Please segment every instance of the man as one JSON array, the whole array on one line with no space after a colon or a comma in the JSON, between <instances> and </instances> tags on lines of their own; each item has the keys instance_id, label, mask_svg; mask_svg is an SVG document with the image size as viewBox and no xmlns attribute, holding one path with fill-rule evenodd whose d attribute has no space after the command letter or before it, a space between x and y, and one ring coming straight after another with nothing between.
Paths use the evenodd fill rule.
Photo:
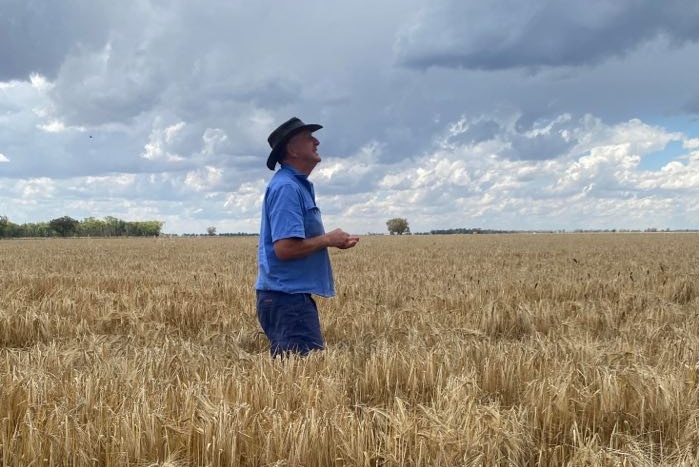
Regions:
<instances>
[{"instance_id":1,"label":"man","mask_svg":"<svg viewBox=\"0 0 699 467\"><path fill-rule=\"evenodd\" d=\"M307 177L321 160L317 150L319 142L312 134L323 126L315 124L306 124L294 117L281 125L269 135L268 142L272 149L267 161L267 167L273 171L278 162L281 167L273 176L267 187L263 200L258 257L258 277L256 282L258 319L271 344L270 353L274 356L295 353L306 355L311 351L324 348L317 308L311 294L327 297L335 296L333 277L328 252L329 247L345 249L354 247L360 239L340 229L325 233L320 211L316 205L314 187Z\"/></svg>"}]
</instances>

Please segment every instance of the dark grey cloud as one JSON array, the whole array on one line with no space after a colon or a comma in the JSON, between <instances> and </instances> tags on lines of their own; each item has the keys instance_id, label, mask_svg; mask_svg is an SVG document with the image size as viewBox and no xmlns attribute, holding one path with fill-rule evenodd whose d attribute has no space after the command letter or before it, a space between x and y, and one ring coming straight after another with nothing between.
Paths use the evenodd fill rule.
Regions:
<instances>
[{"instance_id":1,"label":"dark grey cloud","mask_svg":"<svg viewBox=\"0 0 699 467\"><path fill-rule=\"evenodd\" d=\"M639 51L629 59L582 72L522 74L519 70L481 71L443 68L420 71L394 67L390 59L397 30L407 24L417 1L396 11L395 5L373 6L369 17L361 13L369 4L331 7L319 1L292 8L277 8L269 1L256 4L212 0L205 9L193 2L136 1L109 7L108 18L96 22L104 27L102 40L81 41L70 35L66 41L73 41L50 92L53 116L67 125L85 126L93 132L115 124L128 127L130 144L123 150L134 151L137 161L157 119L162 125L187 124L170 149L181 157L192 158L201 148L201 138L208 128L219 128L230 137L218 152L237 161L236 156L265 154L267 134L276 124L293 115L324 123L320 149L331 156L348 157L373 140L383 145L379 163L389 164L412 160L430 150L435 135L463 114L479 115L501 107L522 115L521 121L554 118L564 112L626 118L645 112L672 111L688 101L683 93L699 92L691 77L698 66L686 62L698 49L689 50L681 57L658 50ZM446 23L435 23L438 11L456 21L460 10L469 11L477 27L463 26L466 35L519 29L523 17L537 18L547 37L562 34L552 17L580 17L586 21L617 17L630 3L586 5L584 12L566 3L577 14L573 15L549 1L547 8L520 3L508 5L509 20L502 24L502 4L442 2L426 9L413 37L415 48L439 45L439 32L426 29L432 23L443 28L445 36L454 35ZM556 153L552 142L521 140L521 154ZM473 127L460 137L476 141L493 138L494 126ZM59 22L68 22L82 2L71 0L59 15ZM259 114L268 120L255 133L247 130ZM689 37L688 27L678 21L676 37ZM674 18L673 6L682 4L670 1L666 16ZM687 73L669 73L665 70L683 67ZM351 26L361 24L361 33ZM92 43L90 48L75 44Z\"/></svg>"},{"instance_id":2,"label":"dark grey cloud","mask_svg":"<svg viewBox=\"0 0 699 467\"><path fill-rule=\"evenodd\" d=\"M691 114L699 115L699 94L697 94L693 97L689 97L681 109Z\"/></svg>"},{"instance_id":3,"label":"dark grey cloud","mask_svg":"<svg viewBox=\"0 0 699 467\"><path fill-rule=\"evenodd\" d=\"M134 71L121 69L114 65L112 60L108 60L100 54L93 54L93 62L108 61L99 73L92 73L86 60L70 59L65 62L52 94L54 103L63 120L68 124L97 126L109 123L130 123L132 119L150 110L159 102L163 75L158 76L157 71L148 66L140 68L137 61L130 65Z\"/></svg>"},{"instance_id":4,"label":"dark grey cloud","mask_svg":"<svg viewBox=\"0 0 699 467\"><path fill-rule=\"evenodd\" d=\"M485 2L477 0L439 0L424 8L411 24L403 29L396 43L397 62L409 67L421 69L433 66L494 70L523 67L527 68L547 66L573 66L599 63L611 57L624 55L647 42L661 37L671 43L680 44L699 39L699 4L693 0L624 0L589 2L570 0L546 0L542 1L500 0Z\"/></svg>"},{"instance_id":5,"label":"dark grey cloud","mask_svg":"<svg viewBox=\"0 0 699 467\"><path fill-rule=\"evenodd\" d=\"M31 0L3 0L0 4L0 73L0 81L8 81L14 79L25 79L32 73L38 73L53 79L57 74L66 57L72 52L81 49L90 49L101 46L106 40L109 31L108 26L109 3L98 0L71 0L53 1Z\"/></svg>"},{"instance_id":6,"label":"dark grey cloud","mask_svg":"<svg viewBox=\"0 0 699 467\"><path fill-rule=\"evenodd\" d=\"M391 54L393 32L408 14L396 14L392 6L372 7L369 18L363 13L370 4L332 5L315 0L301 7L281 8L274 2L249 3L211 0L205 9L193 2L140 2L120 7L111 16L111 33L102 49L70 54L63 63L51 93L55 114L67 124L91 127L113 124L130 125L148 117L170 122L184 121L191 144L182 153L192 149L206 128L219 128L230 135L229 153L246 154L264 151L266 134L278 123L296 115L306 120L319 119L343 129L335 143L326 146L334 154L349 154L373 138L387 138L390 144L401 148L390 153L405 156L405 147L414 147L417 141L409 127L422 122L410 108L404 106L394 120L393 113L377 112L373 105L394 105L396 101L386 93L385 77L392 64L384 59ZM260 114L267 115L270 120L264 133L245 134L245 128ZM361 31L347 25L361 22ZM136 9L138 14L127 15L126 10ZM420 141L430 140L422 135Z\"/></svg>"},{"instance_id":7,"label":"dark grey cloud","mask_svg":"<svg viewBox=\"0 0 699 467\"><path fill-rule=\"evenodd\" d=\"M576 149L586 138L609 144L602 127L638 119L644 122L687 121L687 113L699 114L699 49L696 7L688 2L597 1L578 4L568 0L475 2L404 0L340 2L321 0L287 3L272 0L208 0L205 4L183 0L135 0L109 3L105 0L63 0L59 2L0 0L1 69L0 74L0 152L9 161L0 163L1 186L18 187L0 198L0 211L19 221L34 201L33 219L46 219L44 205L63 206L61 197L70 198L77 215L127 215L143 206L148 217L159 210L168 220L180 218L179 231L193 218L257 219L259 200L270 171L263 165L269 150L265 139L273 128L293 115L326 126L318 134L323 162L313 174L325 212L350 222L366 230L368 215L383 229L386 215L414 207L426 229L438 226L429 217L442 211L447 225L460 215L475 216L485 226L501 212L503 222L532 196L541 201L537 209L550 214L549 204L588 189L592 194L628 188L575 165ZM558 190L545 190L564 175L571 179ZM452 126L463 121L467 125L457 132ZM29 80L30 72L48 77Z\"/></svg>"}]
</instances>

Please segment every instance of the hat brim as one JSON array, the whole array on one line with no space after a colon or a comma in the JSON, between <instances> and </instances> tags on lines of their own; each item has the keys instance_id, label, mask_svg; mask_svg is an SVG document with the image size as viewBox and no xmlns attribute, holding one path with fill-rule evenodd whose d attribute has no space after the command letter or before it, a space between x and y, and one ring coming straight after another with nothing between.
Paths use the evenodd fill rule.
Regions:
<instances>
[{"instance_id":1,"label":"hat brim","mask_svg":"<svg viewBox=\"0 0 699 467\"><path fill-rule=\"evenodd\" d=\"M318 124L304 124L306 125L300 126L287 134L285 138L278 142L272 150L267 160L267 166L270 170L274 170L276 165L279 161L279 157L281 156L286 145L291 138L296 134L301 131L307 130L312 133L324 127Z\"/></svg>"}]
</instances>

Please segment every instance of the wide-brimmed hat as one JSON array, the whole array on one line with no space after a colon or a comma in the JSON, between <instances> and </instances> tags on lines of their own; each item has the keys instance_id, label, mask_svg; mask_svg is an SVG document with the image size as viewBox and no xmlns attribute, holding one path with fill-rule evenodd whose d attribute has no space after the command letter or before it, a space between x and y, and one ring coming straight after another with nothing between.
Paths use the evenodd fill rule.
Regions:
<instances>
[{"instance_id":1,"label":"wide-brimmed hat","mask_svg":"<svg viewBox=\"0 0 699 467\"><path fill-rule=\"evenodd\" d=\"M314 132L324 127L318 124L306 124L298 118L292 117L273 131L268 138L268 142L272 150L267 160L267 166L270 170L274 170L277 162L279 162L279 158L283 153L286 143L297 133L304 130L308 130Z\"/></svg>"}]
</instances>

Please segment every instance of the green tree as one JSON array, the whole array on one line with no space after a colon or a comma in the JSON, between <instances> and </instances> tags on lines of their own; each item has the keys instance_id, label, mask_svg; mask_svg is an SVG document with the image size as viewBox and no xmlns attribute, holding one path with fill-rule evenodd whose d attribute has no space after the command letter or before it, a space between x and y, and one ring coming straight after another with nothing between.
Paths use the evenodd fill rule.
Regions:
<instances>
[{"instance_id":1,"label":"green tree","mask_svg":"<svg viewBox=\"0 0 699 467\"><path fill-rule=\"evenodd\" d=\"M61 236L64 237L75 234L77 232L77 228L80 222L68 216L64 216L59 218L54 219L49 222L49 226Z\"/></svg>"},{"instance_id":2,"label":"green tree","mask_svg":"<svg viewBox=\"0 0 699 467\"><path fill-rule=\"evenodd\" d=\"M112 216L108 216L104 218L105 224L105 236L119 236L124 235L125 231L125 222L119 219Z\"/></svg>"},{"instance_id":3,"label":"green tree","mask_svg":"<svg viewBox=\"0 0 699 467\"><path fill-rule=\"evenodd\" d=\"M99 219L93 217L89 217L81 220L78 230L81 236L95 236L97 237L105 235L105 222Z\"/></svg>"},{"instance_id":4,"label":"green tree","mask_svg":"<svg viewBox=\"0 0 699 467\"><path fill-rule=\"evenodd\" d=\"M208 235L211 236L217 235L216 234L216 227L214 226L208 226L206 230Z\"/></svg>"},{"instance_id":5,"label":"green tree","mask_svg":"<svg viewBox=\"0 0 699 467\"><path fill-rule=\"evenodd\" d=\"M9 225L10 223L7 217L5 216L0 216L0 237L6 237L9 229Z\"/></svg>"},{"instance_id":6,"label":"green tree","mask_svg":"<svg viewBox=\"0 0 699 467\"><path fill-rule=\"evenodd\" d=\"M55 235L54 231L47 222L41 222L37 223L28 223L20 225L21 231L21 236L28 237L50 237Z\"/></svg>"},{"instance_id":7,"label":"green tree","mask_svg":"<svg viewBox=\"0 0 699 467\"><path fill-rule=\"evenodd\" d=\"M157 221L141 221L133 223L137 225L137 233L133 233L133 235L146 236L158 236L161 234L161 230L165 222Z\"/></svg>"},{"instance_id":8,"label":"green tree","mask_svg":"<svg viewBox=\"0 0 699 467\"><path fill-rule=\"evenodd\" d=\"M386 223L388 230L391 235L402 235L406 233L409 234L410 230L408 222L406 218L391 218Z\"/></svg>"}]
</instances>

